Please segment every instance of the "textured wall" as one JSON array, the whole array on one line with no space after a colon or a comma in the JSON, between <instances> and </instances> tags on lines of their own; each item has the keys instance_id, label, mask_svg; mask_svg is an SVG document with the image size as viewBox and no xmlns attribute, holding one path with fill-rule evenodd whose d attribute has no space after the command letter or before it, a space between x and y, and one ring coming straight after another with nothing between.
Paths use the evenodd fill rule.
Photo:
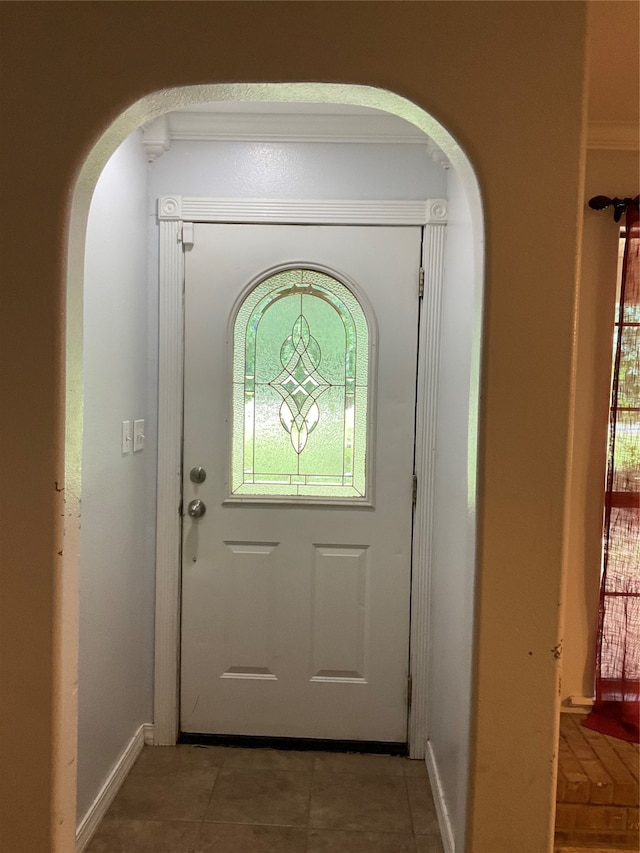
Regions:
<instances>
[{"instance_id":1,"label":"textured wall","mask_svg":"<svg viewBox=\"0 0 640 853\"><path fill-rule=\"evenodd\" d=\"M153 381L147 361L147 162L137 133L127 139L108 162L93 195L87 229L84 299L84 426L82 468L82 513L79 572L78 817L82 818L124 748L141 724L152 720L155 524L155 445L147 439L143 451L121 454L121 421L149 417L148 390Z\"/></svg>"},{"instance_id":2,"label":"textured wall","mask_svg":"<svg viewBox=\"0 0 640 853\"><path fill-rule=\"evenodd\" d=\"M424 146L411 144L305 143L207 142L174 141L169 151L153 162L150 168L150 195L152 199L163 193L170 194L178 191L169 187L179 185L183 195L250 198L359 199L419 199L429 197L441 197L445 190L446 172L429 158Z\"/></svg>"}]
</instances>

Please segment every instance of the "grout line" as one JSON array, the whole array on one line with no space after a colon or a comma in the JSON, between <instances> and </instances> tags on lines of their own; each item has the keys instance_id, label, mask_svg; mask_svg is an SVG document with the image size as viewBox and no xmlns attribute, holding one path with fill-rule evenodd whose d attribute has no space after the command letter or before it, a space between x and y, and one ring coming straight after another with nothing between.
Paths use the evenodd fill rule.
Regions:
<instances>
[{"instance_id":1,"label":"grout line","mask_svg":"<svg viewBox=\"0 0 640 853\"><path fill-rule=\"evenodd\" d=\"M201 824L205 822L205 818L209 810L213 797L214 792L219 779L226 760L227 756L224 757L221 765L216 767L217 771L209 796L206 807L203 813L203 817L201 821ZM201 834L199 830L198 835Z\"/></svg>"},{"instance_id":2,"label":"grout line","mask_svg":"<svg viewBox=\"0 0 640 853\"><path fill-rule=\"evenodd\" d=\"M311 804L314 787L314 783L316 768L316 759L314 755L311 766L310 781L308 795L307 813L306 832L306 838L305 853L308 853L310 842L310 836L311 828L310 824L311 818Z\"/></svg>"},{"instance_id":3,"label":"grout line","mask_svg":"<svg viewBox=\"0 0 640 853\"><path fill-rule=\"evenodd\" d=\"M189 853L194 853L197 849L200 838L203 825L204 821L200 821L199 823L197 832L195 834L193 844L190 849Z\"/></svg>"},{"instance_id":4,"label":"grout line","mask_svg":"<svg viewBox=\"0 0 640 853\"><path fill-rule=\"evenodd\" d=\"M407 779L408 779L407 775L403 772L403 776L405 784L405 791L410 818L412 834L414 839L414 845L415 843L416 835L414 822L413 811L411 805L411 801L409 795L409 785Z\"/></svg>"},{"instance_id":5,"label":"grout line","mask_svg":"<svg viewBox=\"0 0 640 853\"><path fill-rule=\"evenodd\" d=\"M408 777L404 768L403 771L403 776L405 784L405 788L407 803L407 807L409 811L410 820L411 824L412 836L415 850L417 851L417 839L414 822L413 811L411 805L411 801L409 795L409 786Z\"/></svg>"}]
</instances>

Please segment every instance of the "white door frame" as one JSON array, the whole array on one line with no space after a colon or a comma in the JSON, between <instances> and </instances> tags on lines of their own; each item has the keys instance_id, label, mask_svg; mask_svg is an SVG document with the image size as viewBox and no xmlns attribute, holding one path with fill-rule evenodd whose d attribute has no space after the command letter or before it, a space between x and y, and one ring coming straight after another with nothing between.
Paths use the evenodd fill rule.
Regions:
<instances>
[{"instance_id":1,"label":"white door frame","mask_svg":"<svg viewBox=\"0 0 640 853\"><path fill-rule=\"evenodd\" d=\"M429 598L435 471L435 447L441 295L444 266L444 246L447 218L446 199L411 201L216 199L173 195L158 199L159 241L159 321L156 576L154 692L154 741L156 745L174 745L178 736L180 617L182 448L184 247L192 243L193 222L230 223L396 225L425 225L423 250L424 294L421 308L418 345L419 359L417 383L416 460L417 487L412 556L410 659L411 687L408 736L410 757L424 759L427 734L426 706L429 627Z\"/></svg>"}]
</instances>

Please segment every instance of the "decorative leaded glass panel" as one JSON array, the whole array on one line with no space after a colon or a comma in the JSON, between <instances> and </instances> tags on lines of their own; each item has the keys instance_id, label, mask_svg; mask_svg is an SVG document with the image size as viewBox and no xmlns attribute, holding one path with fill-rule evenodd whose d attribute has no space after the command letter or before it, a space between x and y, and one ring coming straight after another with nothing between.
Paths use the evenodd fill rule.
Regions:
<instances>
[{"instance_id":1,"label":"decorative leaded glass panel","mask_svg":"<svg viewBox=\"0 0 640 853\"><path fill-rule=\"evenodd\" d=\"M344 284L324 273L306 269L293 269L274 274L256 286L241 305L234 324L233 351L232 496L363 498L366 491L367 389L369 366L369 331L366 317L356 297Z\"/></svg>"}]
</instances>

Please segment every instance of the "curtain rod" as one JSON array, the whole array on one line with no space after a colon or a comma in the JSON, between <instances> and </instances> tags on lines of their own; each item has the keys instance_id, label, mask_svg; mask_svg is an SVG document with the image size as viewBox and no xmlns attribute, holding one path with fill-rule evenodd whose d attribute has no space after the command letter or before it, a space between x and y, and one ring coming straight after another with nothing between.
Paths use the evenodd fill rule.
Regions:
<instances>
[{"instance_id":1,"label":"curtain rod","mask_svg":"<svg viewBox=\"0 0 640 853\"><path fill-rule=\"evenodd\" d=\"M613 214L615 222L619 222L622 216L628 207L632 205L638 206L640 202L640 195L634 198L630 197L626 197L622 199L617 197L611 198L607 196L596 196L591 198L588 203L589 207L599 211L607 208L613 205Z\"/></svg>"}]
</instances>

